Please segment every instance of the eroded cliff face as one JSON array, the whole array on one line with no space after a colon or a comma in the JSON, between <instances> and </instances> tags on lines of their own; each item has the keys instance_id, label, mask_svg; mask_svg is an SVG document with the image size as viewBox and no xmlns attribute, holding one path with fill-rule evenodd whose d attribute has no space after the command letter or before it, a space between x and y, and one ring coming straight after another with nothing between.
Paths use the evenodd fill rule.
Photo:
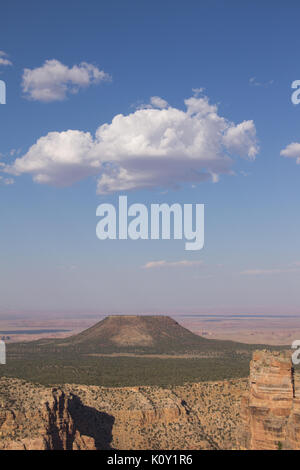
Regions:
<instances>
[{"instance_id":1,"label":"eroded cliff face","mask_svg":"<svg viewBox=\"0 0 300 470\"><path fill-rule=\"evenodd\" d=\"M212 382L174 386L169 388L151 387L135 387L113 388L68 384L56 389L49 388L16 379L1 377L0 382L0 449L96 449L100 450L109 449L165 449L228 449L237 448L236 432L237 424L240 418L240 400L246 386L246 380Z\"/></svg>"},{"instance_id":2,"label":"eroded cliff face","mask_svg":"<svg viewBox=\"0 0 300 470\"><path fill-rule=\"evenodd\" d=\"M288 449L300 449L300 377L295 375L294 380L294 396L292 408L289 418L287 426L287 440L286 445Z\"/></svg>"},{"instance_id":3,"label":"eroded cliff face","mask_svg":"<svg viewBox=\"0 0 300 470\"><path fill-rule=\"evenodd\" d=\"M256 351L250 364L249 392L242 399L242 417L243 423L240 438L241 448L262 450L291 449L300 449L300 382L298 377L294 375L290 352L278 352Z\"/></svg>"},{"instance_id":4,"label":"eroded cliff face","mask_svg":"<svg viewBox=\"0 0 300 470\"><path fill-rule=\"evenodd\" d=\"M12 407L13 403L2 403L0 409L0 449L11 450L9 449L22 450L62 450L85 449L95 449L95 442L92 438L82 435L77 429L71 414L70 410L72 403L72 397L65 394L61 389L53 389L52 391L42 390L41 395L42 400L37 408L29 407L24 396L24 407Z\"/></svg>"}]
</instances>

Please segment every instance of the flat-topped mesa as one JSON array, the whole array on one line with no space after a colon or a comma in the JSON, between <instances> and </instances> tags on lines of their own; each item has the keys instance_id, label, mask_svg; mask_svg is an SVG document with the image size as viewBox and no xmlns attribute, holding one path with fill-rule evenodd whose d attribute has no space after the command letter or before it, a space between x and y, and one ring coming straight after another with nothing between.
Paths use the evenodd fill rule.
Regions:
<instances>
[{"instance_id":1,"label":"flat-topped mesa","mask_svg":"<svg viewBox=\"0 0 300 470\"><path fill-rule=\"evenodd\" d=\"M213 348L218 349L218 343L199 336L186 329L169 316L157 315L112 315L105 318L93 326L76 335L60 340L56 341L58 347L63 346L65 352L67 347L75 349L81 352L94 354L103 353L150 353L154 354L159 353L186 353Z\"/></svg>"},{"instance_id":2,"label":"flat-topped mesa","mask_svg":"<svg viewBox=\"0 0 300 470\"><path fill-rule=\"evenodd\" d=\"M241 447L249 449L276 449L287 448L300 449L300 389L298 379L294 377L294 373L291 360L291 352L285 351L278 352L260 351L255 351L250 366L249 392L243 401L242 415L244 423L244 430L241 435Z\"/></svg>"}]
</instances>

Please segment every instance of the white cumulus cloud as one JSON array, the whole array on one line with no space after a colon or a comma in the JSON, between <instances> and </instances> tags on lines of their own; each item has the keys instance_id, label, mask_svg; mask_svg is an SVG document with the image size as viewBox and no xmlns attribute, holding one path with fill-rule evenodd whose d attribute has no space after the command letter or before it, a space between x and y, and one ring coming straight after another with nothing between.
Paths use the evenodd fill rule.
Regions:
<instances>
[{"instance_id":1,"label":"white cumulus cloud","mask_svg":"<svg viewBox=\"0 0 300 470\"><path fill-rule=\"evenodd\" d=\"M70 68L54 58L53 60L46 60L42 66L34 69L24 69L22 80L22 88L25 96L30 99L43 102L60 101L65 99L68 93L74 94L78 92L80 88L86 88L91 85L100 83L102 81L111 79L109 75L95 66L89 63L83 62Z\"/></svg>"},{"instance_id":2,"label":"white cumulus cloud","mask_svg":"<svg viewBox=\"0 0 300 470\"><path fill-rule=\"evenodd\" d=\"M101 125L93 137L91 133L78 130L69 130L62 132L51 132L37 140L22 157L16 159L12 165L6 167L5 171L12 174L30 174L36 182L62 186L71 184L89 176L97 176L97 192L102 194L134 189L158 187L175 187L184 182L195 183L210 180L216 182L221 174L231 174L234 158L238 156L253 160L258 151L255 126L253 121L245 121L236 125L218 114L217 106L210 104L207 97L193 97L185 100L186 110L181 110L173 107L161 108L161 102L158 108L139 109L128 115L117 114L110 123Z\"/></svg>"},{"instance_id":3,"label":"white cumulus cloud","mask_svg":"<svg viewBox=\"0 0 300 470\"><path fill-rule=\"evenodd\" d=\"M295 158L297 164L300 164L300 143L294 142L290 144L282 150L281 149L280 155L286 157L291 158Z\"/></svg>"}]
</instances>

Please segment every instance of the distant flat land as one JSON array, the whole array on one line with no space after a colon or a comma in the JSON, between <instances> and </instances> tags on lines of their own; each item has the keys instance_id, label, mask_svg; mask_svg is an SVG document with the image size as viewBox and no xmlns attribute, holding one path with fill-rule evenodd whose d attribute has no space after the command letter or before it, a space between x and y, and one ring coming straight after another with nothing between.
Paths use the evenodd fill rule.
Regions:
<instances>
[{"instance_id":1,"label":"distant flat land","mask_svg":"<svg viewBox=\"0 0 300 470\"><path fill-rule=\"evenodd\" d=\"M177 316L179 322L192 331L207 338L229 340L252 344L281 345L291 345L294 340L300 339L300 316L294 315L225 315L202 315L188 316Z\"/></svg>"},{"instance_id":2,"label":"distant flat land","mask_svg":"<svg viewBox=\"0 0 300 470\"><path fill-rule=\"evenodd\" d=\"M27 329L29 330L0 330L0 335L36 335L61 333L62 332L69 332L69 330L57 329L49 329L33 330Z\"/></svg>"},{"instance_id":3,"label":"distant flat land","mask_svg":"<svg viewBox=\"0 0 300 470\"><path fill-rule=\"evenodd\" d=\"M230 340L250 344L283 345L289 345L295 340L300 339L300 315L218 315L214 314L206 315L202 314L186 315L177 315L170 315L183 326L195 333L204 337L213 339ZM47 317L43 316L24 316L20 318L9 319L9 315L0 315L0 335L10 335L9 342L30 341L45 338L64 338L78 333L91 326L106 316L102 314L90 316L86 316L83 314L79 317L51 315Z\"/></svg>"},{"instance_id":4,"label":"distant flat land","mask_svg":"<svg viewBox=\"0 0 300 470\"><path fill-rule=\"evenodd\" d=\"M9 315L0 315L0 336L10 336L8 342L32 341L44 338L63 338L78 333L92 325L99 320L98 316L94 318L67 318L49 315L48 317L42 316L23 316L17 317L13 316L10 320Z\"/></svg>"}]
</instances>

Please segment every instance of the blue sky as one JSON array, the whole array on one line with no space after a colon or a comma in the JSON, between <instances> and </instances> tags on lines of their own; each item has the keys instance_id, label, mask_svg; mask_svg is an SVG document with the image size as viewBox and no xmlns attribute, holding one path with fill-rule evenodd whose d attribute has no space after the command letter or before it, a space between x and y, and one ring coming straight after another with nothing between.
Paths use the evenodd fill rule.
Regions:
<instances>
[{"instance_id":1,"label":"blue sky","mask_svg":"<svg viewBox=\"0 0 300 470\"><path fill-rule=\"evenodd\" d=\"M0 20L0 78L7 84L7 105L0 105L0 149L2 168L0 175L0 299L0 311L66 311L199 313L299 313L300 252L299 193L300 166L296 162L300 151L287 146L300 142L300 107L291 103L291 83L300 77L298 54L300 43L298 18L300 7L297 2L221 1L74 1L46 2L2 1ZM194 96L199 105L207 97L208 106L218 105L216 113L234 128L244 122L253 121L257 142L255 155L238 155L237 145L232 153L232 139L227 150L232 158L231 174L222 172L212 156L219 179L218 183L181 180L182 170L174 171L172 148L168 151L169 163L151 167L153 156L148 154L151 169L150 176L142 158L140 174L134 174L128 191L121 179L108 180L109 194L97 191L100 174L92 173L89 159L86 179L82 176L85 172L87 132L91 134L93 152L106 161L113 151L113 162L127 171L130 164L121 139L127 139L125 120L119 126L109 127L113 148L95 141L95 132L101 126L111 123L116 115L144 117L151 123L151 97L160 97L169 104L155 107L154 124L164 111L170 129L177 109L187 114L184 100ZM205 203L205 248L198 252L186 252L182 241L99 241L95 235L97 205L102 202L117 202L119 194L127 194L130 202L153 203ZM80 178L75 183L67 185L75 167L58 165L57 160L43 166L42 177L49 181L32 181L41 174L30 169L40 158L45 162L45 144L31 150L41 137L77 129L79 142L70 136L74 158L80 158ZM204 127L212 140L205 142L205 146L217 140L217 127ZM147 262L166 260L164 268L143 269ZM175 154L187 170L193 165L187 155ZM140 121L129 118L129 132L138 132ZM57 136L50 141L56 154L63 146ZM248 151L247 135L240 132L239 149L246 145ZM183 260L202 263L183 266L175 263ZM170 180L179 185L179 189L170 188ZM289 159L279 154L284 148ZM193 89L205 89L197 95ZM142 107L142 114L134 114Z\"/></svg>"}]
</instances>

